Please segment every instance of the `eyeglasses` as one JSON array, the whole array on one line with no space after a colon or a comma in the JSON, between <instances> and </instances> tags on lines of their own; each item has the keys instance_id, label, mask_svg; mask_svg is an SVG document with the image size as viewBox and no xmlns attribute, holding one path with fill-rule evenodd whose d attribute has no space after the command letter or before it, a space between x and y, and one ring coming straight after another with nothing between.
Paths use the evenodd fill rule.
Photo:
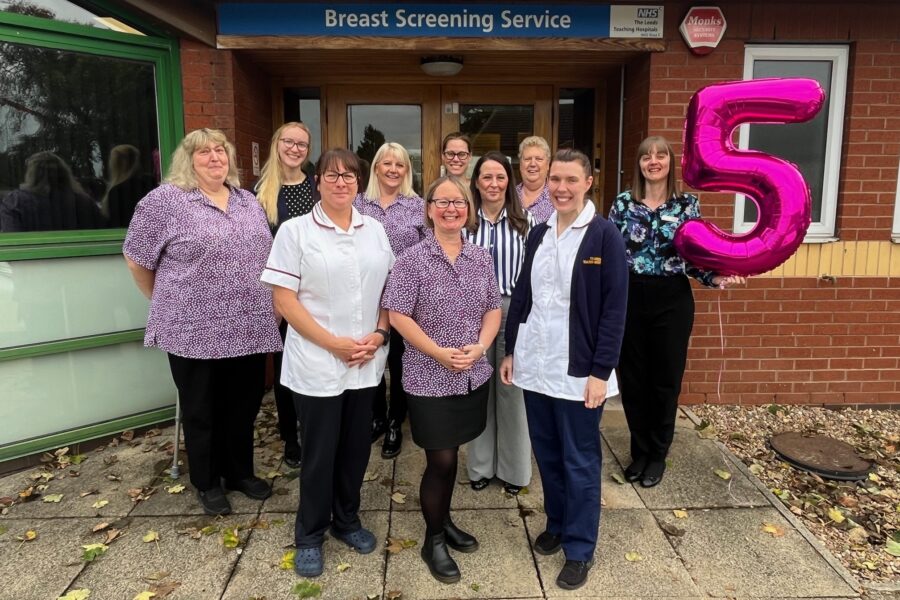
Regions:
<instances>
[{"instance_id":1,"label":"eyeglasses","mask_svg":"<svg viewBox=\"0 0 900 600\"><path fill-rule=\"evenodd\" d=\"M452 160L457 159L463 161L469 158L470 154L471 153L463 151L461 152L454 152L449 150L443 152L443 156L448 160Z\"/></svg>"},{"instance_id":2,"label":"eyeglasses","mask_svg":"<svg viewBox=\"0 0 900 600\"><path fill-rule=\"evenodd\" d=\"M283 138L279 141L288 149L289 149L295 146L301 150L308 150L309 146L308 142L301 141L297 141L290 139Z\"/></svg>"},{"instance_id":3,"label":"eyeglasses","mask_svg":"<svg viewBox=\"0 0 900 600\"><path fill-rule=\"evenodd\" d=\"M357 174L354 172L346 172L340 173L332 171L326 171L322 176L323 180L329 183L336 183L339 178L343 179L344 183L351 184L356 182L358 178Z\"/></svg>"},{"instance_id":4,"label":"eyeglasses","mask_svg":"<svg viewBox=\"0 0 900 600\"><path fill-rule=\"evenodd\" d=\"M460 209L468 208L468 202L464 199L456 199L437 198L429 200L429 202L434 204L437 208L444 209L448 208L452 204L455 208Z\"/></svg>"}]
</instances>

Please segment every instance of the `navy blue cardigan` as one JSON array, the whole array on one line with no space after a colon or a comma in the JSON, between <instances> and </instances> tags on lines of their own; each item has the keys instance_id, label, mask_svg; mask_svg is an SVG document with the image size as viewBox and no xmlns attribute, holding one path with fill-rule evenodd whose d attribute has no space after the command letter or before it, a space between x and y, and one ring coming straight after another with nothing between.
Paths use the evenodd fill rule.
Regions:
<instances>
[{"instance_id":1,"label":"navy blue cardigan","mask_svg":"<svg viewBox=\"0 0 900 600\"><path fill-rule=\"evenodd\" d=\"M587 230L576 254L571 287L569 322L569 360L567 375L574 377L585 377L592 375L603 380L608 380L613 369L617 365L623 337L627 304L628 274L623 237L614 225L598 214L587 226ZM505 337L507 355L513 354L520 325L527 320L532 305L531 273L535 253L550 225L544 223L534 227L527 238L525 259L512 296L507 318Z\"/></svg>"}]
</instances>

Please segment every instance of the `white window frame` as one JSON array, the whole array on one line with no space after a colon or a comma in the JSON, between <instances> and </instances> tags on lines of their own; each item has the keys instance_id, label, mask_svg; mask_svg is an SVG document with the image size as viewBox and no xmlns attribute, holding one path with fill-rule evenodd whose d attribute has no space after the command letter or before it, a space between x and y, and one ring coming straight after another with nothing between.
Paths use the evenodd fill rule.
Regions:
<instances>
[{"instance_id":1,"label":"white window frame","mask_svg":"<svg viewBox=\"0 0 900 600\"><path fill-rule=\"evenodd\" d=\"M897 188L895 194L895 206L891 237L892 241L896 243L900 243L900 164L898 164Z\"/></svg>"},{"instance_id":2,"label":"white window frame","mask_svg":"<svg viewBox=\"0 0 900 600\"><path fill-rule=\"evenodd\" d=\"M752 80L755 60L783 60L787 61L808 60L830 60L833 64L830 90L826 90L830 101L830 112L826 137L825 165L822 197L821 220L812 222L804 239L804 243L819 243L836 241L835 229L840 172L841 152L847 85L849 50L847 45L746 45L745 49L744 66L744 80ZM748 232L753 224L744 222L744 211L745 195L735 194L734 232L741 233ZM749 144L749 124L740 126L738 148L747 149Z\"/></svg>"}]
</instances>

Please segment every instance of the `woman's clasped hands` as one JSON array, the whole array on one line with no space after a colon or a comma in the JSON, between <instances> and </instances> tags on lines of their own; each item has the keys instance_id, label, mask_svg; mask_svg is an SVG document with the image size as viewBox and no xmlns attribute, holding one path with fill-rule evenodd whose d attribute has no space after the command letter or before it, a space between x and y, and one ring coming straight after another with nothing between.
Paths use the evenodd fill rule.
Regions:
<instances>
[{"instance_id":1,"label":"woman's clasped hands","mask_svg":"<svg viewBox=\"0 0 900 600\"><path fill-rule=\"evenodd\" d=\"M433 356L442 366L455 373L465 371L471 368L477 360L484 356L484 345L477 343L458 348L450 347L439 347Z\"/></svg>"},{"instance_id":2,"label":"woman's clasped hands","mask_svg":"<svg viewBox=\"0 0 900 600\"><path fill-rule=\"evenodd\" d=\"M341 336L334 337L329 351L341 360L349 367L351 367L363 365L374 358L376 350L382 345L383 339L380 333L373 332L358 340L349 337Z\"/></svg>"}]
</instances>

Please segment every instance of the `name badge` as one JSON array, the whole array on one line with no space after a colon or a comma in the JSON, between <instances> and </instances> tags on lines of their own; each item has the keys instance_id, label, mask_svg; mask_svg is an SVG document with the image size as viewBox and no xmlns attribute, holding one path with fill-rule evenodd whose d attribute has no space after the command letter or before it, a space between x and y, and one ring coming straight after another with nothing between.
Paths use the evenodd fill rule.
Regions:
<instances>
[{"instance_id":1,"label":"name badge","mask_svg":"<svg viewBox=\"0 0 900 600\"><path fill-rule=\"evenodd\" d=\"M678 222L678 218L676 216L668 215L661 215L661 220L668 222Z\"/></svg>"},{"instance_id":2,"label":"name badge","mask_svg":"<svg viewBox=\"0 0 900 600\"><path fill-rule=\"evenodd\" d=\"M587 259L583 259L583 264L588 265L601 265L602 263L602 258L600 257L588 257Z\"/></svg>"}]
</instances>

